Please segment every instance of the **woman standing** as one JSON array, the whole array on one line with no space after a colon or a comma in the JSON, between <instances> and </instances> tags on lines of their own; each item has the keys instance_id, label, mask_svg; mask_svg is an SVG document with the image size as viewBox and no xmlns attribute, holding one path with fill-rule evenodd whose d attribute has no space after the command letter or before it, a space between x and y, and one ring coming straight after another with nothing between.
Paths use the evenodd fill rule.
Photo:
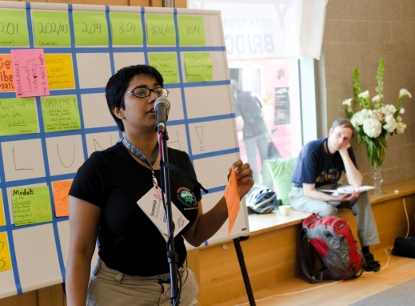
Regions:
<instances>
[{"instance_id":1,"label":"woman standing","mask_svg":"<svg viewBox=\"0 0 415 306\"><path fill-rule=\"evenodd\" d=\"M163 78L155 68L145 65L137 65L123 68L111 77L106 87L106 98L110 112L124 136L120 142L102 152L94 152L86 162L80 167L71 187L69 204L70 226L70 244L69 257L66 269L66 289L68 306L87 305L111 306L134 305L170 305L169 267L166 254L166 240L157 227L147 216L142 208L151 204L151 198L158 189L157 180L160 176L160 161L154 104L158 97L167 97L168 92L163 86ZM198 285L193 272L185 266L186 252L184 239L193 246L198 246L216 233L228 217L226 202L223 197L207 214L203 212L200 189L191 181L174 172L170 172L170 188L171 200L188 223L181 230L174 238L177 257L178 275L181 279L180 283L180 306L197 305ZM235 169L239 185L239 197L243 197L253 185L252 171L248 165L239 160L230 166ZM169 163L175 165L196 180L195 171L187 153L174 149L168 148ZM97 239L99 259L91 274L90 264Z\"/></svg>"}]
</instances>

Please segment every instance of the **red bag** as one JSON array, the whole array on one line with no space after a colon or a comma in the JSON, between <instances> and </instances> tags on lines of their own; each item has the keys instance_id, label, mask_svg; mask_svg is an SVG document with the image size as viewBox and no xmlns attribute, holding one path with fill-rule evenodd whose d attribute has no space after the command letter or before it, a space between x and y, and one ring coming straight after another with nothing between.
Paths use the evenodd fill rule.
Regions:
<instances>
[{"instance_id":1,"label":"red bag","mask_svg":"<svg viewBox=\"0 0 415 306\"><path fill-rule=\"evenodd\" d=\"M360 276L363 271L364 258L362 252L357 246L349 226L347 222L339 217L331 216L321 217L317 214L313 214L302 221L303 227L299 234L298 243L298 251L302 268L310 283L324 279L341 280ZM319 256L324 266L323 269L318 270L314 269L308 260L305 252L304 241L306 239Z\"/></svg>"}]
</instances>

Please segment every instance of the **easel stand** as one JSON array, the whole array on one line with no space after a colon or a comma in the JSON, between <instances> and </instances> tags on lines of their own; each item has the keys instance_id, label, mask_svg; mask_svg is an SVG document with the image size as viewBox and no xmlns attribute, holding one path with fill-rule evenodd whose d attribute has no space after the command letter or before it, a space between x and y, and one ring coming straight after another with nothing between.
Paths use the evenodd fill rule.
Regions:
<instances>
[{"instance_id":1,"label":"easel stand","mask_svg":"<svg viewBox=\"0 0 415 306\"><path fill-rule=\"evenodd\" d=\"M239 263L243 277L244 282L249 301L250 306L256 306L255 301L250 283L250 282L246 267L242 250L240 243L240 241L248 240L249 236L247 237L240 237L233 240Z\"/></svg>"}]
</instances>

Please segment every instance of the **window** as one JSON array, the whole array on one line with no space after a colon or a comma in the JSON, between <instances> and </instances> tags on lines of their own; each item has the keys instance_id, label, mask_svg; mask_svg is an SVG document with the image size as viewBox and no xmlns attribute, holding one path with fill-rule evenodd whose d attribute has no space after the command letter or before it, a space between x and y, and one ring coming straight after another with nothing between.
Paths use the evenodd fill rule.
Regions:
<instances>
[{"instance_id":1,"label":"window","mask_svg":"<svg viewBox=\"0 0 415 306\"><path fill-rule=\"evenodd\" d=\"M297 35L304 14L300 13L302 0L291 1L265 0L231 0L227 1L211 0L206 1L188 0L188 8L221 10L223 28L227 53L230 79L235 83L240 92L234 93L236 119L241 159L250 163L254 171L254 178L257 185L272 188L272 182L266 172L267 168L265 161L268 157L264 148L263 137L267 141L272 140L278 149L280 157L284 158L297 156L304 142L316 138L316 125L313 59L300 59L300 54L297 50L302 43L293 41L302 34ZM261 120L255 114L255 109L243 106L248 100L258 104L266 126L265 130L261 128ZM302 110L305 106L307 113L307 120L302 120ZM306 104L301 104L301 97L307 97ZM301 86L300 79L308 83ZM308 35L306 40L311 40L312 36ZM252 124L253 128L246 127ZM242 101L237 97L243 97Z\"/></svg>"}]
</instances>

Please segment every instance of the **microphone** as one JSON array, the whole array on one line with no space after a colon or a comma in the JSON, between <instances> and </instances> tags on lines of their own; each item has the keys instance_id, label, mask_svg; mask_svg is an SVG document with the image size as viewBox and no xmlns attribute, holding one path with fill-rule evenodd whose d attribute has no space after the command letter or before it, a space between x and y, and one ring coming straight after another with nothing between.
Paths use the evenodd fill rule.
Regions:
<instances>
[{"instance_id":1,"label":"microphone","mask_svg":"<svg viewBox=\"0 0 415 306\"><path fill-rule=\"evenodd\" d=\"M156 114L156 128L157 132L165 132L166 124L167 121L170 108L170 102L164 97L160 97L158 98L157 98L154 105L154 109Z\"/></svg>"}]
</instances>

